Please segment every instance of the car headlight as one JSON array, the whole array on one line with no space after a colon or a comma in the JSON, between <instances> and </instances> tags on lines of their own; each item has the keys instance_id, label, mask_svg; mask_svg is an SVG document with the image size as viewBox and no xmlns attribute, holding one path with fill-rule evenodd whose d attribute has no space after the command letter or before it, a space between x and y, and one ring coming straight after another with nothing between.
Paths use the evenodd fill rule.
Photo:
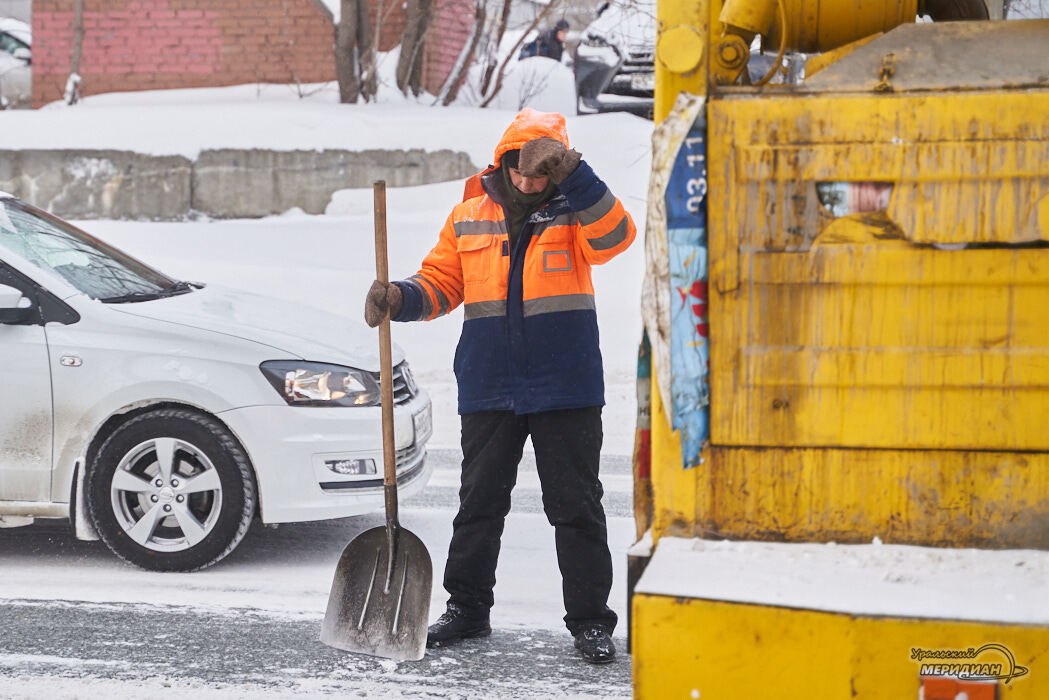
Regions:
<instances>
[{"instance_id":1,"label":"car headlight","mask_svg":"<svg viewBox=\"0 0 1049 700\"><path fill-rule=\"evenodd\" d=\"M368 372L348 367L324 363L301 361L268 361L261 364L260 368L266 378L290 406L378 406L381 400L379 382Z\"/></svg>"}]
</instances>

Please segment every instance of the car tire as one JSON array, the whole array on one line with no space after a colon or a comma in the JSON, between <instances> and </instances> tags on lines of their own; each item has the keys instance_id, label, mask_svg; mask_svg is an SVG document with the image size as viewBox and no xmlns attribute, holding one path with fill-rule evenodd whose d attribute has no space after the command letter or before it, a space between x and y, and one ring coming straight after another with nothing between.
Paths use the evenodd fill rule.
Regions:
<instances>
[{"instance_id":1,"label":"car tire","mask_svg":"<svg viewBox=\"0 0 1049 700\"><path fill-rule=\"evenodd\" d=\"M256 486L248 458L234 436L216 419L187 409L161 409L138 415L119 426L103 443L90 463L86 478L87 512L103 542L119 557L136 566L155 571L194 571L214 564L234 550L248 530L256 508Z\"/></svg>"}]
</instances>

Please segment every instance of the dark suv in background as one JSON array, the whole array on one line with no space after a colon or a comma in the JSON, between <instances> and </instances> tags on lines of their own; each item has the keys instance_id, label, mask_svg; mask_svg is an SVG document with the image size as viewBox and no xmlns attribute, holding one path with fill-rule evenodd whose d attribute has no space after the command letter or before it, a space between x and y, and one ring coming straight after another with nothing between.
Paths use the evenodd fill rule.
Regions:
<instances>
[{"instance_id":1,"label":"dark suv in background","mask_svg":"<svg viewBox=\"0 0 1049 700\"><path fill-rule=\"evenodd\" d=\"M628 111L651 119L655 82L654 70L655 4L653 0L620 0L602 5L595 20L583 30L575 52L574 65L577 95L577 112L581 114L615 111Z\"/></svg>"}]
</instances>

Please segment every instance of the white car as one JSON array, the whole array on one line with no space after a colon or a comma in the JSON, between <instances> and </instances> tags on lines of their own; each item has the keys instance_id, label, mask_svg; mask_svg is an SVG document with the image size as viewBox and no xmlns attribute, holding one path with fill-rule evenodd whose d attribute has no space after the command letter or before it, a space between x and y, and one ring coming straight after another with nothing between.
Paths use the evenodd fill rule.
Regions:
<instances>
[{"instance_id":1,"label":"white car","mask_svg":"<svg viewBox=\"0 0 1049 700\"><path fill-rule=\"evenodd\" d=\"M651 118L655 84L654 64L656 29L656 11L654 0L614 0L600 5L597 18L583 30L575 54L574 66L577 92L577 113L582 114L612 111L626 111Z\"/></svg>"},{"instance_id":2,"label":"white car","mask_svg":"<svg viewBox=\"0 0 1049 700\"><path fill-rule=\"evenodd\" d=\"M31 102L31 52L32 36L30 26L23 22L9 18L0 18L0 109L8 107L29 107Z\"/></svg>"},{"instance_id":3,"label":"white car","mask_svg":"<svg viewBox=\"0 0 1049 700\"><path fill-rule=\"evenodd\" d=\"M54 216L0 192L0 524L28 524L32 518L70 518L80 539L101 538L119 557L144 568L168 571L195 570L217 562L237 546L257 513L264 524L339 518L383 508L378 342L372 331L334 315L245 292L174 280ZM431 401L414 383L401 350L394 348L395 433L398 482L403 497L418 491L430 477L424 448L432 432Z\"/></svg>"}]
</instances>

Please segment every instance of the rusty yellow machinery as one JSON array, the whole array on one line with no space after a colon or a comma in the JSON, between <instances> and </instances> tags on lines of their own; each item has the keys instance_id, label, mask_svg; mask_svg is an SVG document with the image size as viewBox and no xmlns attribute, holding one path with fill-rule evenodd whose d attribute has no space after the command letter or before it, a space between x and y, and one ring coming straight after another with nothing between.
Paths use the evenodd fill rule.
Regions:
<instances>
[{"instance_id":1,"label":"rusty yellow machinery","mask_svg":"<svg viewBox=\"0 0 1049 700\"><path fill-rule=\"evenodd\" d=\"M651 496L636 512L650 555L665 538L822 543L887 542L935 547L1049 550L1049 264L1049 20L991 21L981 0L697 0L659 0L658 9L656 120L671 132L690 95L703 123L705 146L707 297L709 396L702 450L693 460L670 419L680 379L656 345L674 334L645 309L652 345L651 436L646 436L636 489ZM851 616L739 605L691 596L688 586L632 596L635 691L640 698L917 697L921 681L912 661L885 646L995 638L1014 649L1028 676L996 688L1007 697L1049 697L1049 629L1047 625ZM777 653L783 661L773 693L762 671ZM811 679L819 655L836 659L818 683ZM802 79L787 81L784 57L804 66ZM656 157L653 167L669 169L673 159ZM649 237L659 233L650 203ZM755 72L759 43L766 62ZM666 254L650 241L649 256Z\"/></svg>"},{"instance_id":2,"label":"rusty yellow machinery","mask_svg":"<svg viewBox=\"0 0 1049 700\"><path fill-rule=\"evenodd\" d=\"M768 37L773 46L805 52L824 52L884 32L902 24L914 21L918 10L918 0L904 0L868 3L850 3L803 0L731 0L724 5L718 19L723 31L715 41L712 53L712 70L720 84L734 83L746 65L751 41L756 35Z\"/></svg>"}]
</instances>

